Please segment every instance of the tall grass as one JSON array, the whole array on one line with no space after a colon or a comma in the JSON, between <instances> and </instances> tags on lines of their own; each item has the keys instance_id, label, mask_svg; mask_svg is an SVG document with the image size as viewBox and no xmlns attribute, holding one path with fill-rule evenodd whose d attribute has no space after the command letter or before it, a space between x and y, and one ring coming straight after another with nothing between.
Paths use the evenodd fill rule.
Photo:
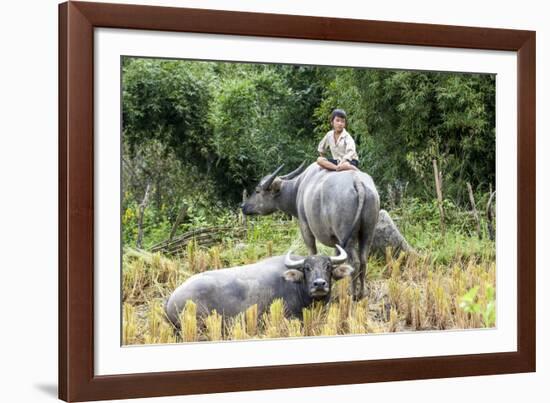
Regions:
<instances>
[{"instance_id":1,"label":"tall grass","mask_svg":"<svg viewBox=\"0 0 550 403\"><path fill-rule=\"evenodd\" d=\"M190 342L198 340L197 314L196 305L193 301L188 300L179 316L181 327L180 334L183 342Z\"/></svg>"},{"instance_id":2,"label":"tall grass","mask_svg":"<svg viewBox=\"0 0 550 403\"><path fill-rule=\"evenodd\" d=\"M415 220L401 221L404 234L417 249L418 254L393 256L389 251L384 258L370 257L365 299L354 301L349 294L349 279L344 279L334 284L330 303L324 306L318 303L304 309L301 318L287 318L283 300L276 300L263 315L255 304L236 317L223 323L220 313L214 311L206 318L197 318L196 305L189 303L181 314L181 330L174 329L165 318L162 304L174 289L195 273L254 262L272 255L284 254L289 248L306 255L306 250L295 221L288 221L283 226L281 216L255 218L249 221L249 232L241 239L228 238L211 248L201 248L193 241L177 256L170 257L131 249L124 249L122 285L123 305L122 343L126 345L131 344L234 340L257 338L325 336L350 334L491 327L495 325L495 297L496 271L494 243L478 239L461 230L449 231L442 237L438 232L438 221L433 228ZM332 248L319 245L320 253L333 254Z\"/></svg>"},{"instance_id":3,"label":"tall grass","mask_svg":"<svg viewBox=\"0 0 550 403\"><path fill-rule=\"evenodd\" d=\"M205 318L204 322L205 328L205 333L207 340L212 341L217 341L222 339L222 316L215 311L217 310L213 310L209 316Z\"/></svg>"}]
</instances>

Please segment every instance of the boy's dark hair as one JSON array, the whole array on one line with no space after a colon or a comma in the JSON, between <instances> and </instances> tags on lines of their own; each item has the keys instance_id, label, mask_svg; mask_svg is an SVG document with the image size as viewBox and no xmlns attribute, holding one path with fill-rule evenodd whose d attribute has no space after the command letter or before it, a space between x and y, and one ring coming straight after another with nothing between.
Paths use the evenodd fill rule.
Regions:
<instances>
[{"instance_id":1,"label":"boy's dark hair","mask_svg":"<svg viewBox=\"0 0 550 403\"><path fill-rule=\"evenodd\" d=\"M341 109L334 109L331 114L330 122L332 123L335 117L339 117L344 119L347 120L347 116L345 111Z\"/></svg>"}]
</instances>

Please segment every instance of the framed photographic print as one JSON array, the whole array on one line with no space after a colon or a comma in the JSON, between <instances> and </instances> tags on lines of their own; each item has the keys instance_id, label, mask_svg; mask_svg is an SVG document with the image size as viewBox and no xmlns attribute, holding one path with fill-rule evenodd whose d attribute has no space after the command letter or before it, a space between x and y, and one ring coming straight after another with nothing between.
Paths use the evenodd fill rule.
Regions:
<instances>
[{"instance_id":1,"label":"framed photographic print","mask_svg":"<svg viewBox=\"0 0 550 403\"><path fill-rule=\"evenodd\" d=\"M535 32L526 31L98 3L72 2L60 4L59 101L59 398L70 401L128 398L525 372L535 371Z\"/></svg>"}]
</instances>

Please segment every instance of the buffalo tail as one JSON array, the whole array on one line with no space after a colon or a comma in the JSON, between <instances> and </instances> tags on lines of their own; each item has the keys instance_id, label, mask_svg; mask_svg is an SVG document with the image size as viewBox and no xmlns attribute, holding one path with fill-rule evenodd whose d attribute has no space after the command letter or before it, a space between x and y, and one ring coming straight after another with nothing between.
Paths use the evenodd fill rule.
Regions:
<instances>
[{"instance_id":1,"label":"buffalo tail","mask_svg":"<svg viewBox=\"0 0 550 403\"><path fill-rule=\"evenodd\" d=\"M352 172L353 177L354 187L357 193L358 200L358 204L355 216L353 222L347 235L344 239L342 247L346 248L348 243L350 240L361 216L366 196L366 189L364 184L359 178L356 172Z\"/></svg>"}]
</instances>

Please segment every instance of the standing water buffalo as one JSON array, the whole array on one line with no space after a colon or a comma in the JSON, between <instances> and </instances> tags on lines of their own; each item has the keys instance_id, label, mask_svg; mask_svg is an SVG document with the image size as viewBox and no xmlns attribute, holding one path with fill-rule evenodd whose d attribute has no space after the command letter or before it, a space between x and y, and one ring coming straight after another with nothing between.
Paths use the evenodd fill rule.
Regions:
<instances>
[{"instance_id":1,"label":"standing water buffalo","mask_svg":"<svg viewBox=\"0 0 550 403\"><path fill-rule=\"evenodd\" d=\"M356 171L329 171L314 163L307 167L303 163L296 170L284 176L277 176L283 166L278 167L273 173L264 177L256 187L254 193L241 205L244 215L267 215L279 210L298 218L302 236L310 254L317 254L316 240L328 246L343 245L355 270L352 285L353 296L358 300L363 297L368 255L378 218L380 201L374 182L367 173Z\"/></svg>"},{"instance_id":2,"label":"standing water buffalo","mask_svg":"<svg viewBox=\"0 0 550 403\"><path fill-rule=\"evenodd\" d=\"M328 302L330 298L331 280L338 280L351 274L353 267L343 264L347 258L346 252L338 245L339 255L331 257L325 256L292 257L289 251L286 256L272 257L253 264L242 266L204 272L192 276L173 292L165 304L165 310L168 318L176 327L180 327L179 316L188 300L192 300L197 306L197 316L204 318L215 310L225 319L235 316L257 303L259 314L265 312L276 298L283 298L286 315L301 318L303 309L316 300Z\"/></svg>"}]
</instances>

